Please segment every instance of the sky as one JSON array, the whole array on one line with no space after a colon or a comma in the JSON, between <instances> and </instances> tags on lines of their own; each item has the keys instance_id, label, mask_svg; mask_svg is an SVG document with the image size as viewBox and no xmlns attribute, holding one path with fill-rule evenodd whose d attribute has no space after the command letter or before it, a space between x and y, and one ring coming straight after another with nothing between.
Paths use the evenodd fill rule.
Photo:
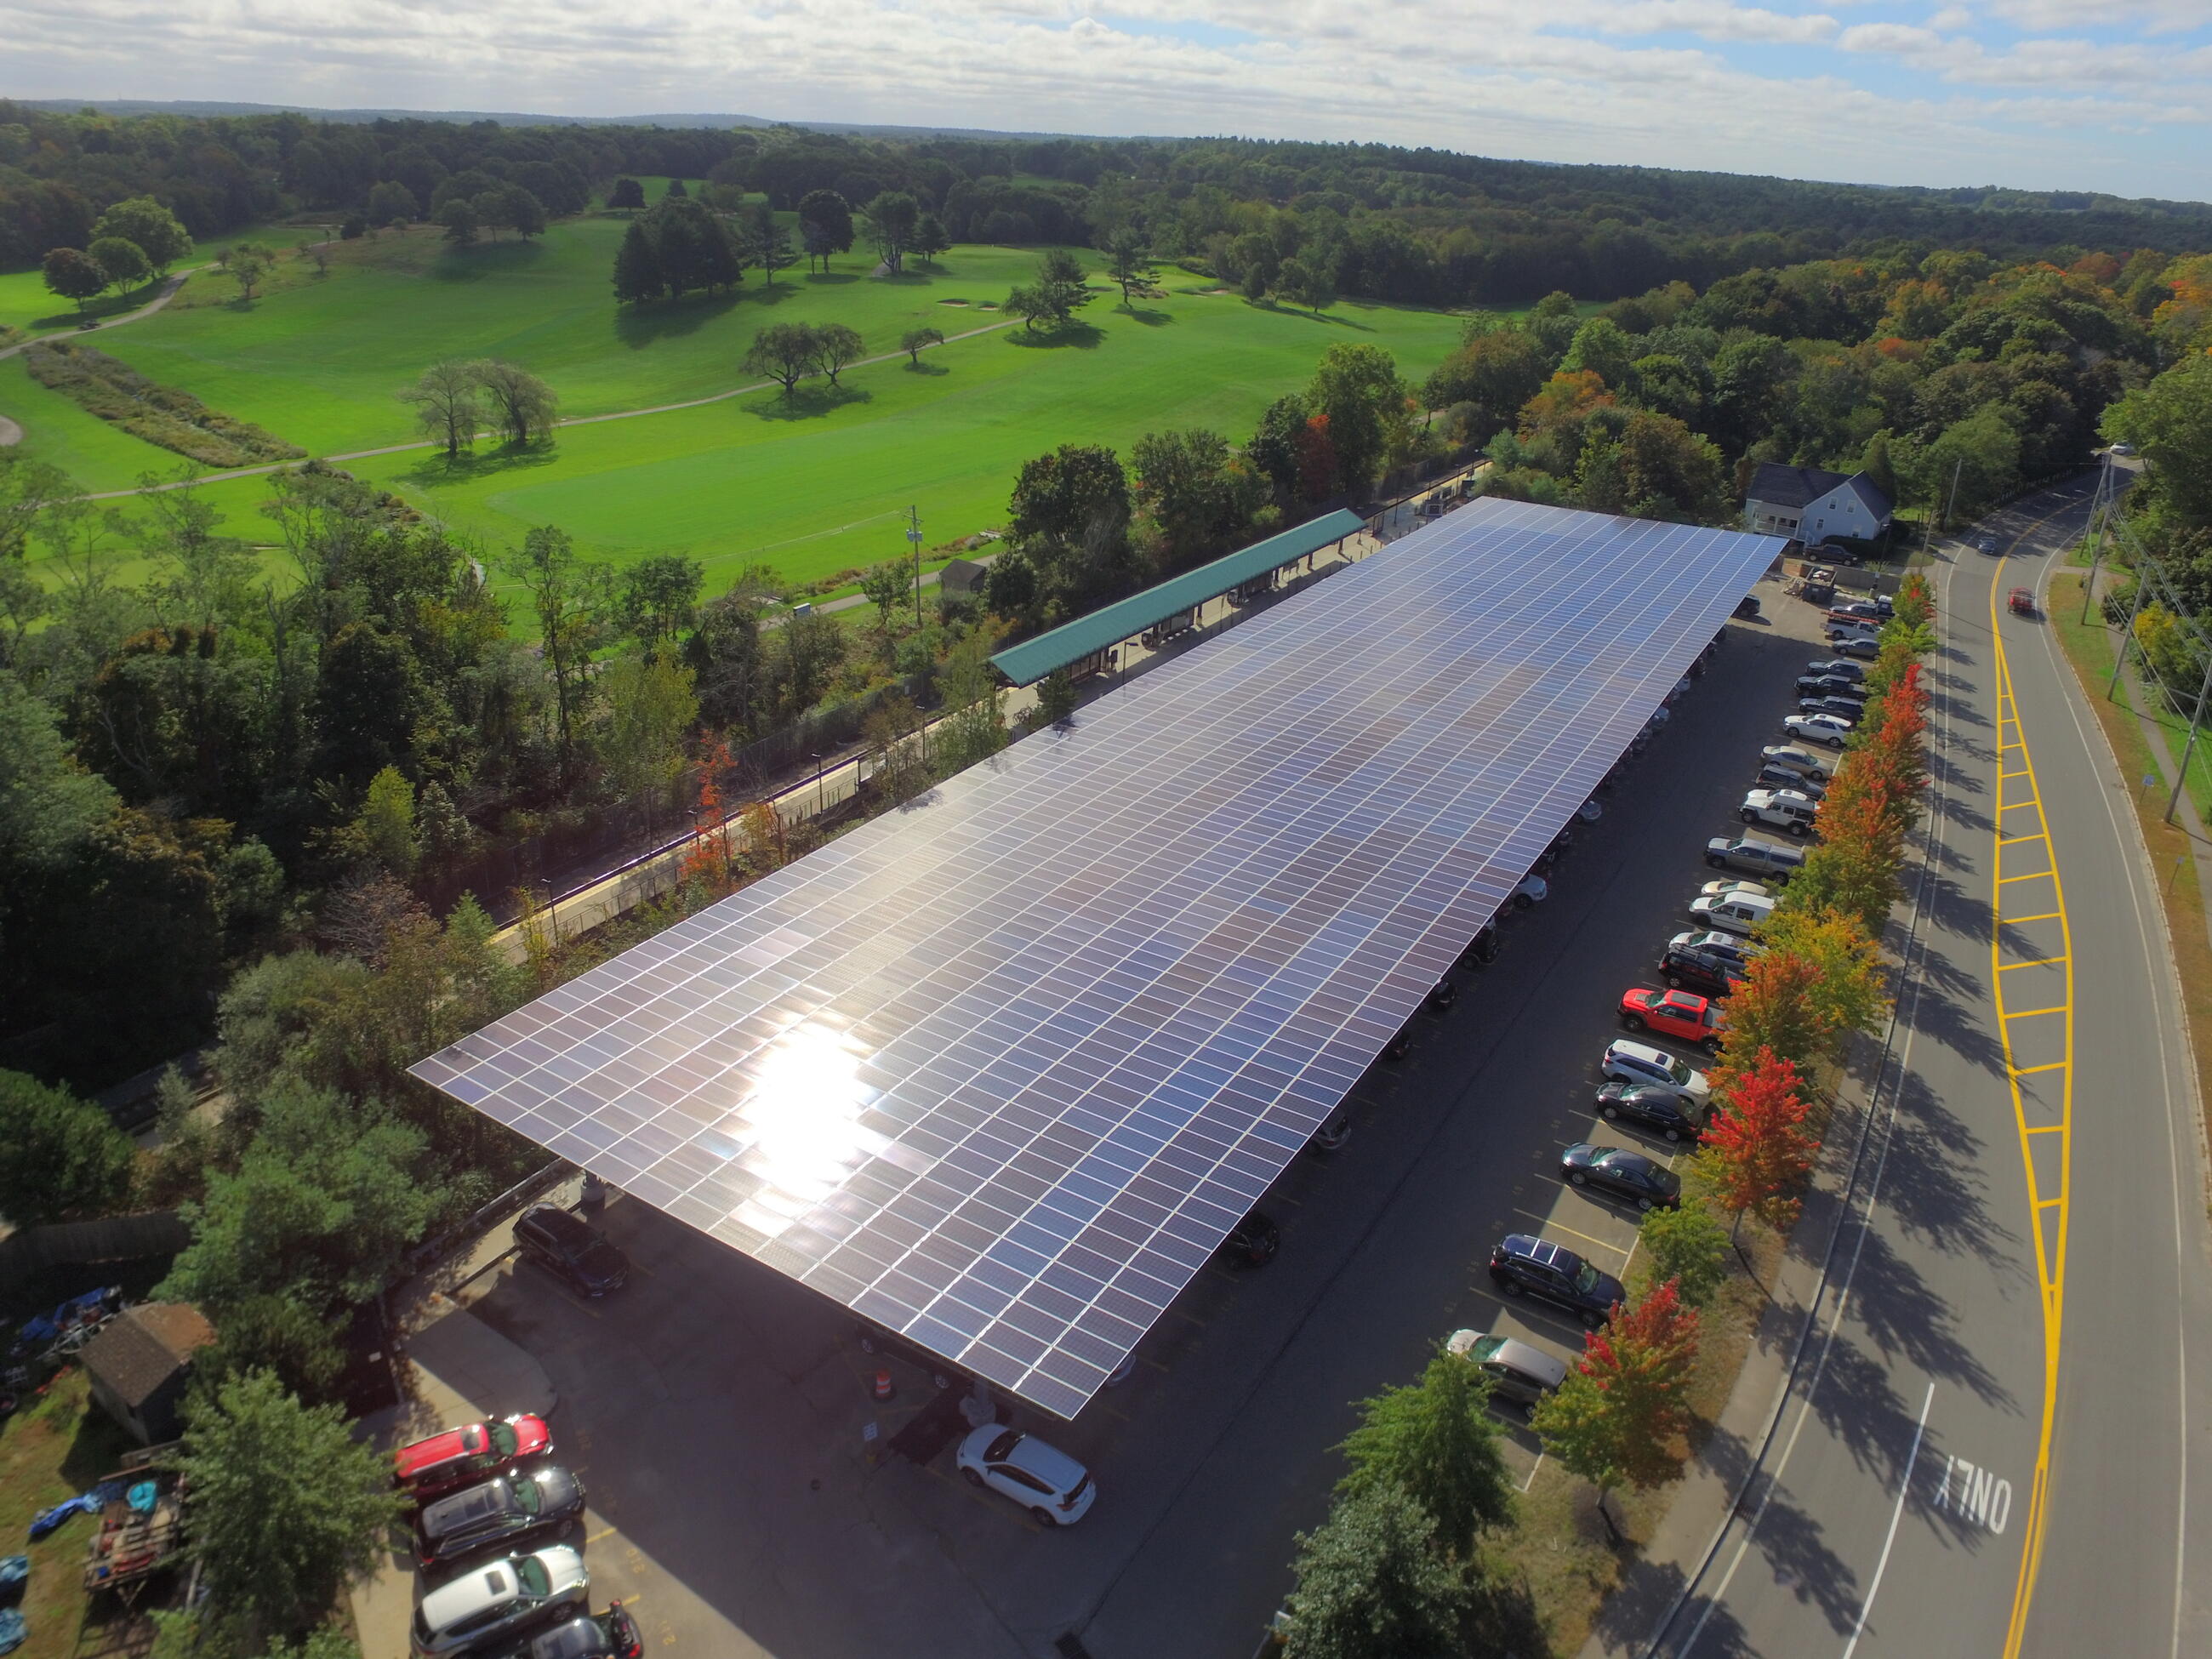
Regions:
<instances>
[{"instance_id":1,"label":"sky","mask_svg":"<svg viewBox=\"0 0 2212 1659\"><path fill-rule=\"evenodd\" d=\"M1526 160L1626 163L1877 183L2073 189L2192 200L2212 198L2212 0L1974 0L1974 3L1668 0L1112 0L1103 9L1055 0L0 0L0 94L40 98L202 99L336 107L490 110L609 116L662 112L739 112L771 118L1064 132L1376 140Z\"/></svg>"}]
</instances>

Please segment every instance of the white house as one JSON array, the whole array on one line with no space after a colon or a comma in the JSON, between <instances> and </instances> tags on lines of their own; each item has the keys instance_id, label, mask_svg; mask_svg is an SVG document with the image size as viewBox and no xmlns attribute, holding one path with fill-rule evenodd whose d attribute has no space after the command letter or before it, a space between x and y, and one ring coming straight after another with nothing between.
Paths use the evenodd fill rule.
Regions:
<instances>
[{"instance_id":1,"label":"white house","mask_svg":"<svg viewBox=\"0 0 2212 1659\"><path fill-rule=\"evenodd\" d=\"M1812 544L1832 537L1868 540L1877 538L1892 521L1893 502L1861 472L1847 477L1822 469L1761 462L1747 490L1744 513L1745 527L1756 533L1783 535Z\"/></svg>"}]
</instances>

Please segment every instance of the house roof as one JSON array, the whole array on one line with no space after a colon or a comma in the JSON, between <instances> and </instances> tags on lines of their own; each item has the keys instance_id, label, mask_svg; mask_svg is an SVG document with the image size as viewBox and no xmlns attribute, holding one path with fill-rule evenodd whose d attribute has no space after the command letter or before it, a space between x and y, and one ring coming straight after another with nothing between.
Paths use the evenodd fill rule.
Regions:
<instances>
[{"instance_id":1,"label":"house roof","mask_svg":"<svg viewBox=\"0 0 2212 1659\"><path fill-rule=\"evenodd\" d=\"M1761 462L1747 492L1747 499L1772 507L1796 508L1804 507L1844 487L1850 487L1877 520L1890 515L1893 503L1861 472L1848 477L1823 469Z\"/></svg>"},{"instance_id":2,"label":"house roof","mask_svg":"<svg viewBox=\"0 0 2212 1659\"><path fill-rule=\"evenodd\" d=\"M127 1407L136 1411L186 1364L194 1351L214 1341L216 1333L203 1315L190 1304L150 1304L131 1307L112 1319L82 1352L86 1370Z\"/></svg>"}]
</instances>

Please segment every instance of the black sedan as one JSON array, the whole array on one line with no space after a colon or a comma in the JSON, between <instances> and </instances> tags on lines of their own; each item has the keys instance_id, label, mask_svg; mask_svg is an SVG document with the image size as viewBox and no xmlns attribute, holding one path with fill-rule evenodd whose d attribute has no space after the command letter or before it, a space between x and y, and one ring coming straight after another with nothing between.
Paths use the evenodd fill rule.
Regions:
<instances>
[{"instance_id":1,"label":"black sedan","mask_svg":"<svg viewBox=\"0 0 2212 1659\"><path fill-rule=\"evenodd\" d=\"M1769 762L1761 764L1753 787L1768 789L1786 789L1801 793L1816 802L1825 799L1826 788L1797 771L1777 763Z\"/></svg>"},{"instance_id":2,"label":"black sedan","mask_svg":"<svg viewBox=\"0 0 2212 1659\"><path fill-rule=\"evenodd\" d=\"M1636 1205L1639 1211L1675 1206L1680 1200L1680 1179L1670 1170L1638 1152L1583 1143L1568 1146L1561 1156L1561 1179L1577 1187L1601 1191Z\"/></svg>"},{"instance_id":3,"label":"black sedan","mask_svg":"<svg viewBox=\"0 0 2212 1659\"><path fill-rule=\"evenodd\" d=\"M1802 715L1822 714L1833 716L1849 726L1856 726L1865 714L1864 704L1856 699L1845 696L1820 696L1798 699L1798 709Z\"/></svg>"},{"instance_id":4,"label":"black sedan","mask_svg":"<svg viewBox=\"0 0 2212 1659\"><path fill-rule=\"evenodd\" d=\"M1845 696L1863 702L1867 694L1862 682L1840 676L1806 674L1795 682L1799 696Z\"/></svg>"},{"instance_id":5,"label":"black sedan","mask_svg":"<svg viewBox=\"0 0 2212 1659\"><path fill-rule=\"evenodd\" d=\"M581 1482L566 1468L546 1464L528 1472L506 1474L427 1504L417 1512L415 1522L417 1561L425 1571L494 1549L509 1547L526 1536L568 1537L575 1529L585 1509L586 1497Z\"/></svg>"},{"instance_id":6,"label":"black sedan","mask_svg":"<svg viewBox=\"0 0 2212 1659\"><path fill-rule=\"evenodd\" d=\"M1655 1133L1668 1142L1694 1141L1703 1133L1704 1121L1697 1109L1687 1103L1671 1089L1655 1085L1632 1085L1610 1080L1597 1090L1594 1104L1600 1115L1610 1121L1627 1122Z\"/></svg>"}]
</instances>

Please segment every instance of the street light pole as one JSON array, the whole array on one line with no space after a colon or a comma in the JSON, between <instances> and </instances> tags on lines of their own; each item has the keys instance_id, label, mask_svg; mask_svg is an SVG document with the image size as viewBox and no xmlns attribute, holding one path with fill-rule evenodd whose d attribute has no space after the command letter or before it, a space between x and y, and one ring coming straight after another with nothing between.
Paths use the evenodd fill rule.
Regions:
<instances>
[{"instance_id":1,"label":"street light pole","mask_svg":"<svg viewBox=\"0 0 2212 1659\"><path fill-rule=\"evenodd\" d=\"M2100 514L2108 511L2106 498L2112 471L2110 453L2107 450L2092 506L2089 532L2094 540L2092 565L2085 580L2083 602L2080 623L2085 626L2087 621L2105 540L2104 528L2100 521Z\"/></svg>"},{"instance_id":2,"label":"street light pole","mask_svg":"<svg viewBox=\"0 0 2212 1659\"><path fill-rule=\"evenodd\" d=\"M922 626L921 563L923 536L920 526L917 506L909 506L908 516L908 526L905 534L913 551L915 574L914 589L916 625L918 629Z\"/></svg>"}]
</instances>

